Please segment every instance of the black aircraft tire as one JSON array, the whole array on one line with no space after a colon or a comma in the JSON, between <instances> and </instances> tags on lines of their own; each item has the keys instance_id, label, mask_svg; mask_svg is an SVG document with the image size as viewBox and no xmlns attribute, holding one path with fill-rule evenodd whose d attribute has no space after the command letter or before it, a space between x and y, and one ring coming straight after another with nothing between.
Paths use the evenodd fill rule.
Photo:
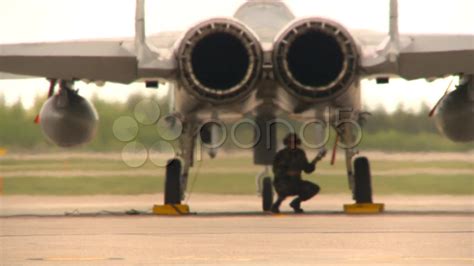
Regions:
<instances>
[{"instance_id":1,"label":"black aircraft tire","mask_svg":"<svg viewBox=\"0 0 474 266\"><path fill-rule=\"evenodd\" d=\"M262 203L263 211L268 212L266 211L270 211L273 204L273 191L272 178L268 177L265 177L263 180L262 200Z\"/></svg>"},{"instance_id":2,"label":"black aircraft tire","mask_svg":"<svg viewBox=\"0 0 474 266\"><path fill-rule=\"evenodd\" d=\"M165 185L165 189L164 198L165 204L181 204L181 185L180 181L181 169L181 161L177 159L169 160L166 170Z\"/></svg>"},{"instance_id":3,"label":"black aircraft tire","mask_svg":"<svg viewBox=\"0 0 474 266\"><path fill-rule=\"evenodd\" d=\"M359 157L354 161L355 179L355 199L357 203L372 203L372 191L371 176L369 160L365 157Z\"/></svg>"}]
</instances>

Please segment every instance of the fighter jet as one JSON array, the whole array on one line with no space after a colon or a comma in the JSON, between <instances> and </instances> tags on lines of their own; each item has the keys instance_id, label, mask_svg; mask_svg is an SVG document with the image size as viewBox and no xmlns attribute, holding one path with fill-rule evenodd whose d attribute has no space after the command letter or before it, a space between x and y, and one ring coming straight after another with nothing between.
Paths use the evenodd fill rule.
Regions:
<instances>
[{"instance_id":1,"label":"fighter jet","mask_svg":"<svg viewBox=\"0 0 474 266\"><path fill-rule=\"evenodd\" d=\"M172 119L179 119L184 127L180 140L179 160L171 160L166 173L165 203L178 204L185 193L188 174L194 162L193 156L197 141L196 132L205 132L202 141L212 145L216 140L216 124L202 128L210 121L215 121L225 114L249 117L259 139L253 147L255 164L267 168L258 178L263 181L262 195L264 211L271 207L271 183L268 168L276 152L276 130L268 124L283 123L276 118L285 114L304 123L311 121L328 121L326 126L335 128L341 143L345 144L345 156L349 186L357 202L371 202L372 193L367 178L370 168L367 160L354 160L358 147L350 145L357 137L354 133L354 123L362 120L360 80L371 78L380 83L388 82L392 77L400 77L407 80L440 78L448 76L459 76L461 81L456 90L442 98L435 114L436 122L442 133L454 141L474 141L474 35L401 35L398 29L398 0L390 0L390 28L388 36L375 45L369 45L363 34L349 30L336 21L316 16L297 19L285 2L276 0L249 0L237 9L233 17L215 17L201 22L184 32L173 34L163 34L147 37L145 33L145 0L136 0L136 39L5 45L0 45L0 72L47 78L50 82L50 97L42 109L40 119L45 136L59 146L69 147L84 144L93 138L98 118L93 106L78 94L74 87L76 81L130 83L143 81L149 88L164 82L171 84Z\"/></svg>"}]
</instances>

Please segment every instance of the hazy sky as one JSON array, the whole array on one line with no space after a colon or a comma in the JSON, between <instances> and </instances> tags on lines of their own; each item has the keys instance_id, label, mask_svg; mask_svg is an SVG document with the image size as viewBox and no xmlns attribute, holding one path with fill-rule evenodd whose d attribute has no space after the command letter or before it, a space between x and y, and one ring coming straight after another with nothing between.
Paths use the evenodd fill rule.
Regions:
<instances>
[{"instance_id":1,"label":"hazy sky","mask_svg":"<svg viewBox=\"0 0 474 266\"><path fill-rule=\"evenodd\" d=\"M0 44L5 43L55 41L75 39L132 36L134 31L135 0L129 0L2 0L0 4ZM463 33L474 34L473 0L400 0L400 31L408 33ZM332 18L351 28L362 28L386 32L388 28L388 0L289 0L288 2L297 16L320 16ZM151 33L169 30L183 30L200 20L215 16L231 16L242 0L147 0L147 31ZM402 101L406 106L414 108L424 101L433 105L442 94L449 82L449 78L431 83L422 81L406 82L398 79L389 85L377 86L368 80L363 83L364 103L373 107L381 104L392 110ZM20 97L27 107L31 102L33 96L39 93L46 93L47 83L40 80L0 81L0 90L5 93L9 102L15 101ZM95 86L80 86L84 95L88 96L94 91L99 93L100 97L115 100L125 99L128 93L138 90L139 85L125 86L109 84L104 88L94 90Z\"/></svg>"}]
</instances>

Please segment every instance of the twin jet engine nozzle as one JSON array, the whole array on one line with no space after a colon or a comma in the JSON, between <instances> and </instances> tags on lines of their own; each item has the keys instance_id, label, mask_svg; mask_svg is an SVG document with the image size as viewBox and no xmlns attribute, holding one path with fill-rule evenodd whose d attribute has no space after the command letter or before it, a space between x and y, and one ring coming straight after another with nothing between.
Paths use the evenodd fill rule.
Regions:
<instances>
[{"instance_id":1,"label":"twin jet engine nozzle","mask_svg":"<svg viewBox=\"0 0 474 266\"><path fill-rule=\"evenodd\" d=\"M202 100L217 103L224 103L243 98L255 90L263 69L263 50L257 35L243 24L232 19L221 18L205 21L189 30L179 44L176 54L179 64L182 85L196 97ZM319 18L309 18L296 21L288 26L276 39L273 49L273 66L275 76L282 87L299 99L310 102L326 101L338 96L348 89L356 78L356 73L359 61L359 55L357 47L352 37L344 27L335 22Z\"/></svg>"}]
</instances>

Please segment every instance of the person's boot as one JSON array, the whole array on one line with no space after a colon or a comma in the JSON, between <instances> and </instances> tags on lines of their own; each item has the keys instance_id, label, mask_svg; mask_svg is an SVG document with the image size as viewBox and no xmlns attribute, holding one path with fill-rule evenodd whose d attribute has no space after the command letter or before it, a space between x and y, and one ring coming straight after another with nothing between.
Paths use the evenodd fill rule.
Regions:
<instances>
[{"instance_id":1,"label":"person's boot","mask_svg":"<svg viewBox=\"0 0 474 266\"><path fill-rule=\"evenodd\" d=\"M279 209L282 202L279 198L272 206L270 211L275 214L279 214L280 212L280 210Z\"/></svg>"},{"instance_id":2,"label":"person's boot","mask_svg":"<svg viewBox=\"0 0 474 266\"><path fill-rule=\"evenodd\" d=\"M301 207L301 200L298 198L294 199L290 204L290 207L293 208L294 212L298 214L304 213L304 211Z\"/></svg>"}]
</instances>

